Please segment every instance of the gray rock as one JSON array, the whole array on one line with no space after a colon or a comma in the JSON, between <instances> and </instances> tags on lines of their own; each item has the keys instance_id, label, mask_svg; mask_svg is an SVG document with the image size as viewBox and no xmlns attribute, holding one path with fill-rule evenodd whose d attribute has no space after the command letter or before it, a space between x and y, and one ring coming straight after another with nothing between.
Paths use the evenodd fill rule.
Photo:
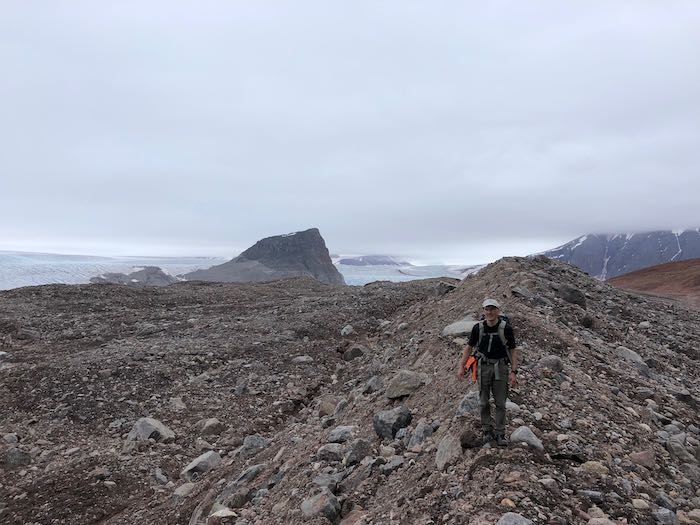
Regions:
<instances>
[{"instance_id":1,"label":"gray rock","mask_svg":"<svg viewBox=\"0 0 700 525\"><path fill-rule=\"evenodd\" d=\"M517 513L509 512L501 517L496 523L496 525L534 525L534 522Z\"/></svg>"},{"instance_id":2,"label":"gray rock","mask_svg":"<svg viewBox=\"0 0 700 525\"><path fill-rule=\"evenodd\" d=\"M238 450L238 455L244 458L252 457L269 446L270 442L268 439L256 434L248 436L244 439L242 446Z\"/></svg>"},{"instance_id":3,"label":"gray rock","mask_svg":"<svg viewBox=\"0 0 700 525\"><path fill-rule=\"evenodd\" d=\"M618 346L615 352L621 357L629 361L639 364L645 364L643 358L639 354L632 350L623 346Z\"/></svg>"},{"instance_id":4,"label":"gray rock","mask_svg":"<svg viewBox=\"0 0 700 525\"><path fill-rule=\"evenodd\" d=\"M216 418L201 419L196 425L197 429L201 435L218 435L226 430L226 426L220 421Z\"/></svg>"},{"instance_id":5,"label":"gray rock","mask_svg":"<svg viewBox=\"0 0 700 525\"><path fill-rule=\"evenodd\" d=\"M641 387L636 389L632 392L630 397L632 397L639 400L643 400L653 398L655 393L653 389L644 387Z\"/></svg>"},{"instance_id":6,"label":"gray rock","mask_svg":"<svg viewBox=\"0 0 700 525\"><path fill-rule=\"evenodd\" d=\"M313 478L312 482L318 486L323 489L324 488L335 494L337 489L338 484L343 480L344 476L344 472L338 472L334 473L322 473L318 475Z\"/></svg>"},{"instance_id":7,"label":"gray rock","mask_svg":"<svg viewBox=\"0 0 700 525\"><path fill-rule=\"evenodd\" d=\"M579 490L578 494L583 496L589 500L594 503L603 503L603 493L599 491L591 490Z\"/></svg>"},{"instance_id":8,"label":"gray rock","mask_svg":"<svg viewBox=\"0 0 700 525\"><path fill-rule=\"evenodd\" d=\"M355 332L353 327L349 324L347 324L341 329L340 333L343 337L351 335Z\"/></svg>"},{"instance_id":9,"label":"gray rock","mask_svg":"<svg viewBox=\"0 0 700 525\"><path fill-rule=\"evenodd\" d=\"M136 421L127 437L127 441L133 441L144 442L153 439L157 442L169 443L175 440L175 433L161 422L153 418L145 417Z\"/></svg>"},{"instance_id":10,"label":"gray rock","mask_svg":"<svg viewBox=\"0 0 700 525\"><path fill-rule=\"evenodd\" d=\"M436 457L436 465L438 470L442 471L449 465L456 463L462 455L462 450L460 437L458 435L450 433L443 438L438 446Z\"/></svg>"},{"instance_id":11,"label":"gray rock","mask_svg":"<svg viewBox=\"0 0 700 525\"><path fill-rule=\"evenodd\" d=\"M457 286L450 283L447 283L443 281L441 281L436 287L435 291L437 296L443 296L451 292L457 288Z\"/></svg>"},{"instance_id":12,"label":"gray rock","mask_svg":"<svg viewBox=\"0 0 700 525\"><path fill-rule=\"evenodd\" d=\"M356 428L355 426L338 426L329 433L327 440L327 442L332 443L343 443L349 440L353 433Z\"/></svg>"},{"instance_id":13,"label":"gray rock","mask_svg":"<svg viewBox=\"0 0 700 525\"><path fill-rule=\"evenodd\" d=\"M539 450L544 450L543 444L536 436L528 426L521 426L514 431L511 435L510 439L512 443L523 442Z\"/></svg>"},{"instance_id":14,"label":"gray rock","mask_svg":"<svg viewBox=\"0 0 700 525\"><path fill-rule=\"evenodd\" d=\"M233 482L238 485L243 485L248 483L252 481L262 472L267 468L267 463L263 463L254 465L244 470Z\"/></svg>"},{"instance_id":15,"label":"gray rock","mask_svg":"<svg viewBox=\"0 0 700 525\"><path fill-rule=\"evenodd\" d=\"M679 523L679 520L674 512L666 508L660 508L652 512L652 516L657 523L664 525L675 525Z\"/></svg>"},{"instance_id":16,"label":"gray rock","mask_svg":"<svg viewBox=\"0 0 700 525\"><path fill-rule=\"evenodd\" d=\"M407 370L400 370L391 380L385 393L386 397L390 399L394 399L409 395L420 387L429 382L429 377L425 374Z\"/></svg>"},{"instance_id":17,"label":"gray rock","mask_svg":"<svg viewBox=\"0 0 700 525\"><path fill-rule=\"evenodd\" d=\"M161 468L157 467L154 471L153 477L161 484L164 485L168 483L168 479L163 472Z\"/></svg>"},{"instance_id":18,"label":"gray rock","mask_svg":"<svg viewBox=\"0 0 700 525\"><path fill-rule=\"evenodd\" d=\"M563 361L559 356L555 355L547 355L539 360L536 366L538 368L546 368L552 370L556 372L563 372Z\"/></svg>"},{"instance_id":19,"label":"gray rock","mask_svg":"<svg viewBox=\"0 0 700 525\"><path fill-rule=\"evenodd\" d=\"M300 355L302 356L297 356L295 357L291 360L292 364L304 364L309 363L314 361L314 360L311 356L307 355Z\"/></svg>"},{"instance_id":20,"label":"gray rock","mask_svg":"<svg viewBox=\"0 0 700 525\"><path fill-rule=\"evenodd\" d=\"M5 464L10 467L17 467L30 464L31 462L31 454L20 449L15 447L10 447L5 453Z\"/></svg>"},{"instance_id":21,"label":"gray rock","mask_svg":"<svg viewBox=\"0 0 700 525\"><path fill-rule=\"evenodd\" d=\"M387 475L393 472L404 465L404 457L399 455L395 455L391 457L386 463L379 468L381 472Z\"/></svg>"},{"instance_id":22,"label":"gray rock","mask_svg":"<svg viewBox=\"0 0 700 525\"><path fill-rule=\"evenodd\" d=\"M670 510L674 512L677 510L678 506L665 492L659 492L655 499L656 504L662 507Z\"/></svg>"},{"instance_id":23,"label":"gray rock","mask_svg":"<svg viewBox=\"0 0 700 525\"><path fill-rule=\"evenodd\" d=\"M444 328L441 335L444 337L457 337L471 334L471 331L474 325L479 322L470 317L466 317L449 325Z\"/></svg>"},{"instance_id":24,"label":"gray rock","mask_svg":"<svg viewBox=\"0 0 700 525\"><path fill-rule=\"evenodd\" d=\"M638 328L643 329L647 329L651 327L651 323L648 321L643 321L638 324Z\"/></svg>"},{"instance_id":25,"label":"gray rock","mask_svg":"<svg viewBox=\"0 0 700 525\"><path fill-rule=\"evenodd\" d=\"M384 388L384 382L381 376L372 376L367 382L364 387L362 391L363 394L371 394L380 391Z\"/></svg>"},{"instance_id":26,"label":"gray rock","mask_svg":"<svg viewBox=\"0 0 700 525\"><path fill-rule=\"evenodd\" d=\"M17 444L19 441L17 434L13 433L8 433L3 436L3 441L8 444Z\"/></svg>"},{"instance_id":27,"label":"gray rock","mask_svg":"<svg viewBox=\"0 0 700 525\"><path fill-rule=\"evenodd\" d=\"M316 456L319 461L336 462L341 461L342 457L342 445L338 443L330 443L320 447L317 451Z\"/></svg>"},{"instance_id":28,"label":"gray rock","mask_svg":"<svg viewBox=\"0 0 700 525\"><path fill-rule=\"evenodd\" d=\"M359 345L355 345L343 353L342 359L345 361L351 361L357 358L361 357L365 354L366 350L365 348Z\"/></svg>"},{"instance_id":29,"label":"gray rock","mask_svg":"<svg viewBox=\"0 0 700 525\"><path fill-rule=\"evenodd\" d=\"M194 483L189 482L184 484L174 490L172 497L173 503L177 505L190 495L196 486Z\"/></svg>"},{"instance_id":30,"label":"gray rock","mask_svg":"<svg viewBox=\"0 0 700 525\"><path fill-rule=\"evenodd\" d=\"M335 523L340 515L340 505L336 497L329 491L323 491L322 493L307 499L302 502L301 507L302 515L307 519L319 516L323 516L333 523Z\"/></svg>"},{"instance_id":31,"label":"gray rock","mask_svg":"<svg viewBox=\"0 0 700 525\"><path fill-rule=\"evenodd\" d=\"M558 289L558 294L564 301L581 306L582 308L586 308L586 298L584 293L576 288L568 284L564 284Z\"/></svg>"},{"instance_id":32,"label":"gray rock","mask_svg":"<svg viewBox=\"0 0 700 525\"><path fill-rule=\"evenodd\" d=\"M371 455L372 449L370 442L361 438L352 441L348 444L348 448L344 460L345 465L350 466L360 463L367 456Z\"/></svg>"},{"instance_id":33,"label":"gray rock","mask_svg":"<svg viewBox=\"0 0 700 525\"><path fill-rule=\"evenodd\" d=\"M217 466L221 463L221 457L216 451L208 451L195 459L182 470L180 475L183 480L190 481L196 481L203 475Z\"/></svg>"},{"instance_id":34,"label":"gray rock","mask_svg":"<svg viewBox=\"0 0 700 525\"><path fill-rule=\"evenodd\" d=\"M462 399L459 404L457 410L457 415L464 416L470 414L479 412L479 392L476 390L470 390Z\"/></svg>"},{"instance_id":35,"label":"gray rock","mask_svg":"<svg viewBox=\"0 0 700 525\"><path fill-rule=\"evenodd\" d=\"M533 299L534 295L527 287L523 286L516 286L511 289L511 293L516 297L527 299Z\"/></svg>"},{"instance_id":36,"label":"gray rock","mask_svg":"<svg viewBox=\"0 0 700 525\"><path fill-rule=\"evenodd\" d=\"M519 413L521 410L520 406L508 399L506 401L506 410L515 414Z\"/></svg>"},{"instance_id":37,"label":"gray rock","mask_svg":"<svg viewBox=\"0 0 700 525\"><path fill-rule=\"evenodd\" d=\"M693 455L689 452L685 446L686 437L686 433L679 433L677 434L671 435L666 444L666 447L671 456L676 458L680 461L686 463L692 463L697 461Z\"/></svg>"},{"instance_id":38,"label":"gray rock","mask_svg":"<svg viewBox=\"0 0 700 525\"><path fill-rule=\"evenodd\" d=\"M380 437L390 439L395 436L399 429L407 427L410 423L412 419L412 415L409 409L404 406L400 406L393 409L379 412L373 417L373 427L375 431Z\"/></svg>"},{"instance_id":39,"label":"gray rock","mask_svg":"<svg viewBox=\"0 0 700 525\"><path fill-rule=\"evenodd\" d=\"M421 418L418 422L415 429L412 434L409 441L408 446L410 448L420 445L423 441L433 434L434 430L432 424L429 423L427 419Z\"/></svg>"}]
</instances>

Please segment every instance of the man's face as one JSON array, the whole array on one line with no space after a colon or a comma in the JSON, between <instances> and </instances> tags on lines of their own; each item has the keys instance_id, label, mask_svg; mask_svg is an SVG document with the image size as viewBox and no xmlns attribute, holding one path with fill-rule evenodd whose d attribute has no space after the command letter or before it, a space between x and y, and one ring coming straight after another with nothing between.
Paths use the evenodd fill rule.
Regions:
<instances>
[{"instance_id":1,"label":"man's face","mask_svg":"<svg viewBox=\"0 0 700 525\"><path fill-rule=\"evenodd\" d=\"M498 317L500 310L497 308L493 306L487 306L483 308L483 310L485 319L492 322L496 320Z\"/></svg>"}]
</instances>

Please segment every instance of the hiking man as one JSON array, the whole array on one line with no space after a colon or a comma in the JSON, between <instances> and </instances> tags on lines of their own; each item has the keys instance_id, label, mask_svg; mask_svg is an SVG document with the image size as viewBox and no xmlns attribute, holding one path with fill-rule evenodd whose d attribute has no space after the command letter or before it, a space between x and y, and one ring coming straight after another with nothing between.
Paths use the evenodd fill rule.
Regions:
<instances>
[{"instance_id":1,"label":"hiking man","mask_svg":"<svg viewBox=\"0 0 700 525\"><path fill-rule=\"evenodd\" d=\"M465 366L470 356L474 356L477 361L477 382L480 394L480 415L485 444L495 440L498 446L506 446L505 430L506 422L506 402L509 387L514 387L517 383L518 352L512 327L504 318L500 317L500 304L496 300L488 298L483 303L483 320L474 325L467 345L462 354L459 364L458 379L463 381L465 374ZM495 419L491 418L490 395L493 394L495 405Z\"/></svg>"}]
</instances>

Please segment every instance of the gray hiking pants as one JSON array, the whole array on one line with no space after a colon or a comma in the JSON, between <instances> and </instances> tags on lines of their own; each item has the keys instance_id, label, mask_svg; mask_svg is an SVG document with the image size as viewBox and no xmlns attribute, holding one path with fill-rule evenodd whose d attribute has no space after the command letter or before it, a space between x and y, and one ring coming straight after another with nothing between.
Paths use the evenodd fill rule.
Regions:
<instances>
[{"instance_id":1,"label":"gray hiking pants","mask_svg":"<svg viewBox=\"0 0 700 525\"><path fill-rule=\"evenodd\" d=\"M506 424L506 401L508 394L508 379L510 367L505 358L496 362L484 358L479 360L479 366L478 370L479 374L478 381L480 392L480 412L482 428L484 432L492 432L496 435L504 435ZM493 394L495 405L495 420L492 419L490 401L491 394ZM498 373L499 379L495 378L496 374L495 367L498 367Z\"/></svg>"}]
</instances>

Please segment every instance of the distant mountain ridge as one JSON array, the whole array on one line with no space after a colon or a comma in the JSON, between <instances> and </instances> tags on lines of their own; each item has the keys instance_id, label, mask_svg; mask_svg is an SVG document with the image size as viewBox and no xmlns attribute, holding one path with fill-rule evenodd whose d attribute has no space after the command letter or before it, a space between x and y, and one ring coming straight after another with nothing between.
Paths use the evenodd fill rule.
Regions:
<instances>
[{"instance_id":1,"label":"distant mountain ridge","mask_svg":"<svg viewBox=\"0 0 700 525\"><path fill-rule=\"evenodd\" d=\"M641 269L669 262L686 260L700 257L700 228L680 231L657 231L641 233L613 234L586 234L552 250L546 251L542 255L577 266L590 275L603 280Z\"/></svg>"},{"instance_id":2,"label":"distant mountain ridge","mask_svg":"<svg viewBox=\"0 0 700 525\"><path fill-rule=\"evenodd\" d=\"M365 255L361 256L340 258L336 263L351 266L412 266L411 264L405 261L401 261L391 256L385 255Z\"/></svg>"},{"instance_id":3,"label":"distant mountain ridge","mask_svg":"<svg viewBox=\"0 0 700 525\"><path fill-rule=\"evenodd\" d=\"M260 282L298 276L308 276L329 284L345 284L343 277L333 264L323 238L316 227L303 231L264 238L230 261L207 269L195 271L182 276L188 280L197 280L217 282Z\"/></svg>"}]
</instances>

